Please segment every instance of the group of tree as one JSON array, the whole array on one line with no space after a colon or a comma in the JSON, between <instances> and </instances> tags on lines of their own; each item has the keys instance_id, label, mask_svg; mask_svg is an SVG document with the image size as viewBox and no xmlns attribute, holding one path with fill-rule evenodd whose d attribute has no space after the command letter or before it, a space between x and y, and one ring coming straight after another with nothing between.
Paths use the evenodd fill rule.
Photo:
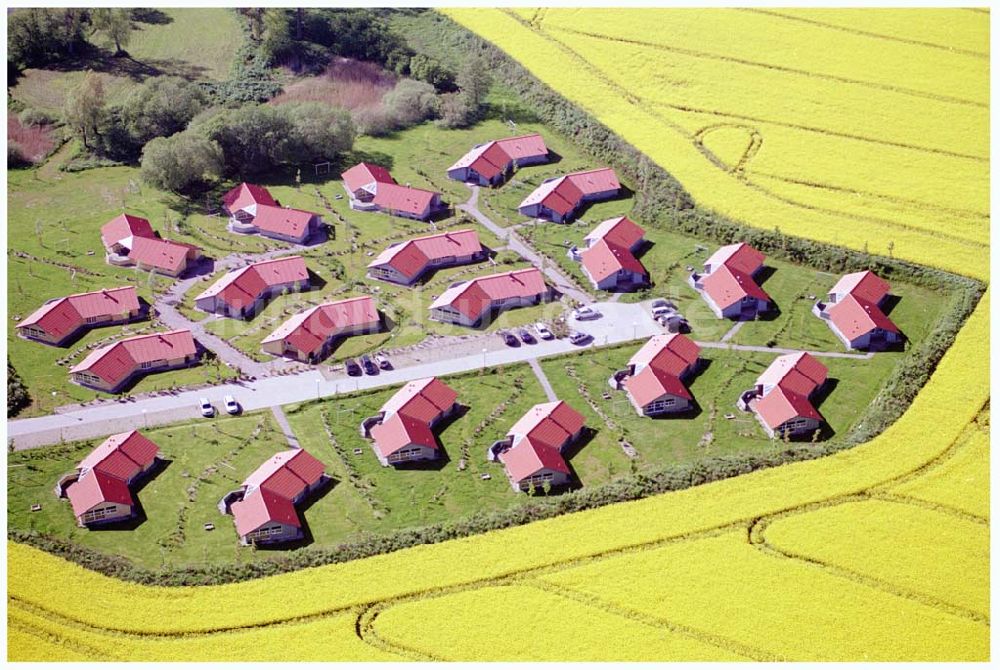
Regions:
<instances>
[{"instance_id":1,"label":"group of tree","mask_svg":"<svg viewBox=\"0 0 1000 670\"><path fill-rule=\"evenodd\" d=\"M8 377L7 386L8 390L7 393L8 417L16 416L23 408L30 404L31 401L29 393L18 373L8 358L7 365L7 373Z\"/></svg>"},{"instance_id":2,"label":"group of tree","mask_svg":"<svg viewBox=\"0 0 1000 670\"><path fill-rule=\"evenodd\" d=\"M114 47L115 56L123 54L134 28L133 19L134 10L122 8L18 8L8 15L8 71L31 67L39 67L53 63L78 58L87 47L91 45L90 39L98 39Z\"/></svg>"}]
</instances>

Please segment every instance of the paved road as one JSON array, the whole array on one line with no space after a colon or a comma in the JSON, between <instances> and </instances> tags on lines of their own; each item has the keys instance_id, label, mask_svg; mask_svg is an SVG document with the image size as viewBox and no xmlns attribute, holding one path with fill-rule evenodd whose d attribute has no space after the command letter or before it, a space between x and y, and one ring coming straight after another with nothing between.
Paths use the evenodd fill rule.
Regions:
<instances>
[{"instance_id":1,"label":"paved road","mask_svg":"<svg viewBox=\"0 0 1000 670\"><path fill-rule=\"evenodd\" d=\"M582 349L564 340L552 340L535 344L476 352L412 364L372 376L349 377L342 372L324 375L316 368L295 374L277 375L250 382L223 384L204 389L167 394L124 402L109 401L53 415L7 422L8 438L13 441L16 450L55 444L63 440L89 439L136 428L150 427L199 417L198 399L205 396L221 411L223 396L231 393L246 411L262 409L355 391L402 384L408 381L430 376L442 376L502 364L510 364L563 354ZM665 331L651 318L649 303L625 303L603 302L594 305L604 316L592 321L571 323L573 328L593 336L587 347L612 345L635 340L642 340ZM793 353L797 350L716 342L697 342L704 348L727 349L775 354ZM869 359L873 355L836 352L810 352L819 357Z\"/></svg>"},{"instance_id":2,"label":"paved road","mask_svg":"<svg viewBox=\"0 0 1000 670\"><path fill-rule=\"evenodd\" d=\"M502 240L507 241L508 248L519 254L537 267L542 267L545 274L559 291L583 304L591 304L595 302L594 297L579 288L557 267L550 261L541 257L536 251L516 237L509 234L509 230L497 225L478 209L478 200L480 187L476 185L468 185L472 192L470 199L465 203L456 205L456 209L463 211L471 215L481 224Z\"/></svg>"}]
</instances>

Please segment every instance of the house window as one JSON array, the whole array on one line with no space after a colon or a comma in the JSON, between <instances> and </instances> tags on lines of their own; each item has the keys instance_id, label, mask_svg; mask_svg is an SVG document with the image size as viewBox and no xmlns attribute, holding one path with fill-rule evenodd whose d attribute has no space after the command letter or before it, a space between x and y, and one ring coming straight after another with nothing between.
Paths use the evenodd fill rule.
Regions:
<instances>
[{"instance_id":1,"label":"house window","mask_svg":"<svg viewBox=\"0 0 1000 670\"><path fill-rule=\"evenodd\" d=\"M34 327L29 327L24 330L31 336L41 338L45 337L46 333L42 329Z\"/></svg>"},{"instance_id":2,"label":"house window","mask_svg":"<svg viewBox=\"0 0 1000 670\"><path fill-rule=\"evenodd\" d=\"M94 316L88 316L90 317L86 317L85 322L89 324L97 323L102 317Z\"/></svg>"},{"instance_id":3,"label":"house window","mask_svg":"<svg viewBox=\"0 0 1000 670\"><path fill-rule=\"evenodd\" d=\"M662 399L651 402L647 407L647 412L653 413L663 411L675 405L677 401L673 398L669 398L665 399Z\"/></svg>"}]
</instances>

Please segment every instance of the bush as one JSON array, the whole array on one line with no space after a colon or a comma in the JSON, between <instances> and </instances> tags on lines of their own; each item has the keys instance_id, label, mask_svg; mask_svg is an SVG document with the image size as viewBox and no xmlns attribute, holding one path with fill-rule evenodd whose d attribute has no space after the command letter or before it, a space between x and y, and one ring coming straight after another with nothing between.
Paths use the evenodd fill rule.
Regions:
<instances>
[{"instance_id":1,"label":"bush","mask_svg":"<svg viewBox=\"0 0 1000 670\"><path fill-rule=\"evenodd\" d=\"M387 135L396 129L396 119L381 105L363 108L356 110L351 114L359 134L367 135L373 137L379 137Z\"/></svg>"},{"instance_id":2,"label":"bush","mask_svg":"<svg viewBox=\"0 0 1000 670\"><path fill-rule=\"evenodd\" d=\"M186 131L167 138L155 138L144 147L142 154L141 171L143 179L150 184L163 189L175 192L188 192L209 184L218 179L221 174L223 166L223 154L218 144L196 133Z\"/></svg>"},{"instance_id":3,"label":"bush","mask_svg":"<svg viewBox=\"0 0 1000 670\"><path fill-rule=\"evenodd\" d=\"M38 109L27 107L18 114L18 120L23 127L35 127L53 123L53 119L46 113Z\"/></svg>"},{"instance_id":4,"label":"bush","mask_svg":"<svg viewBox=\"0 0 1000 670\"><path fill-rule=\"evenodd\" d=\"M207 95L201 88L178 77L154 77L147 80L132 90L121 106L120 115L122 124L136 145L142 146L154 138L170 136L185 129L187 125L206 105Z\"/></svg>"},{"instance_id":5,"label":"bush","mask_svg":"<svg viewBox=\"0 0 1000 670\"><path fill-rule=\"evenodd\" d=\"M389 116L395 120L397 127L404 128L418 124L437 115L439 101L434 87L430 84L409 79L403 79L398 82L394 88L383 96L383 103Z\"/></svg>"},{"instance_id":6,"label":"bush","mask_svg":"<svg viewBox=\"0 0 1000 670\"><path fill-rule=\"evenodd\" d=\"M31 400L28 390L16 370L8 358L7 365L7 372L8 376L7 385L7 404L8 418L16 416L22 409L30 404Z\"/></svg>"}]
</instances>

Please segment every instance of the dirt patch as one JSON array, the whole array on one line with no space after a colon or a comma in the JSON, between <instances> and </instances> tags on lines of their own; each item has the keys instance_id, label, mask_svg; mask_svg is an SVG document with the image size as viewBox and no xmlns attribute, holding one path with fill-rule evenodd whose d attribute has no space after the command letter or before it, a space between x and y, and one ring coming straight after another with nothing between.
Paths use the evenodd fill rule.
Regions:
<instances>
[{"instance_id":1,"label":"dirt patch","mask_svg":"<svg viewBox=\"0 0 1000 670\"><path fill-rule=\"evenodd\" d=\"M301 80L285 87L282 93L272 99L271 104L282 104L292 102L320 102L354 111L379 108L383 95L396 85L397 76L375 64L341 57L333 60L323 74Z\"/></svg>"},{"instance_id":2,"label":"dirt patch","mask_svg":"<svg viewBox=\"0 0 1000 670\"><path fill-rule=\"evenodd\" d=\"M16 149L25 160L34 163L39 163L52 151L56 143L52 134L53 126L47 124L29 127L23 126L14 114L8 116L7 130L8 144Z\"/></svg>"}]
</instances>

